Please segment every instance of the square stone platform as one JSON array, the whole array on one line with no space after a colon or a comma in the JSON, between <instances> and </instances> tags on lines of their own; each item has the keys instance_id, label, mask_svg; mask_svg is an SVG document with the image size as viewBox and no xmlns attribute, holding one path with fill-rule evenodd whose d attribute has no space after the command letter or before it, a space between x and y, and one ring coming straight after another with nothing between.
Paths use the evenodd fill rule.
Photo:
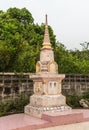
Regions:
<instances>
[{"instance_id":1,"label":"square stone platform","mask_svg":"<svg viewBox=\"0 0 89 130\"><path fill-rule=\"evenodd\" d=\"M66 97L61 94L59 95L43 95L45 96L39 95L35 95L35 94L31 96L30 99L30 104L27 105L27 107L26 105L24 110L26 115L27 113L28 115L40 118L42 118L42 115L46 113L46 112L50 112L48 113L55 111L55 112L58 111L64 111L69 110L72 108L67 105L66 104Z\"/></svg>"},{"instance_id":2,"label":"square stone platform","mask_svg":"<svg viewBox=\"0 0 89 130\"><path fill-rule=\"evenodd\" d=\"M82 122L88 122L89 120L89 109L87 110L76 109L72 110L69 110L64 112L64 111L59 112L55 112L55 111L49 113L49 112L46 113L42 115L42 119L37 118L30 116L29 116L25 114L17 114L1 117L0 118L0 130L30 130L41 129L43 130L45 128L49 128L49 130L52 126L53 128L52 130L56 130L54 129L56 126L63 126L63 128L67 128L66 127L66 125L70 124L74 124ZM78 130L85 130L89 130L85 128L87 127L85 125L84 129L80 129ZM70 130L72 129L67 129ZM61 129L63 130L65 129Z\"/></svg>"}]
</instances>

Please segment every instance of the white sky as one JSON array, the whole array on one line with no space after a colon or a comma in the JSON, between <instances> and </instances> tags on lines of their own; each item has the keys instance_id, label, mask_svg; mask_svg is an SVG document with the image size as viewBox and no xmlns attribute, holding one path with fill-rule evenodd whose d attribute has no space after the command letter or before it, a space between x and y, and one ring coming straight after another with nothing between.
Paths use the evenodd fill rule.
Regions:
<instances>
[{"instance_id":1,"label":"white sky","mask_svg":"<svg viewBox=\"0 0 89 130\"><path fill-rule=\"evenodd\" d=\"M0 9L5 11L6 10L11 7L16 7L21 8L25 7L31 12L36 23L40 24L45 22L45 14L48 14L48 23L50 24L54 31L55 36L56 34L56 39L61 42L69 49L73 49L78 48L76 49L81 49L80 43L87 42L89 42L89 0L0 0Z\"/></svg>"}]
</instances>

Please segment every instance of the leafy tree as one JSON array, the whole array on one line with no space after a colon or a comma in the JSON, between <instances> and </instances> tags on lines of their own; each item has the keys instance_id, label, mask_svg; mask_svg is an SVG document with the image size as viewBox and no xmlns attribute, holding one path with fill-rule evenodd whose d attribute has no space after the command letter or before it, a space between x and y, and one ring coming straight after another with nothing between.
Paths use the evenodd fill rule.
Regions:
<instances>
[{"instance_id":1,"label":"leafy tree","mask_svg":"<svg viewBox=\"0 0 89 130\"><path fill-rule=\"evenodd\" d=\"M25 72L34 72L35 70L35 64L36 62L39 58L39 52L43 41L44 29L44 24L43 24L39 26L38 24L34 24L34 20L31 13L25 8L20 9L16 8L9 8L6 12L0 11L0 51L1 49L0 58L0 71L7 71L14 72L12 71ZM55 36L51 27L49 25L49 30L50 34L51 42L53 45L53 47L56 42L55 37Z\"/></svg>"},{"instance_id":2,"label":"leafy tree","mask_svg":"<svg viewBox=\"0 0 89 130\"><path fill-rule=\"evenodd\" d=\"M34 24L34 20L31 13L25 8L20 9L16 8L9 8L6 12L0 11L0 71L13 72L35 72L35 65L39 58L40 49L42 45L44 34L45 25L44 24L38 25L39 24ZM82 47L82 51L76 50L67 50L63 43L59 43L61 42L56 42L56 38L53 31L51 27L49 25L49 29L50 39L53 49L54 47L55 59L58 64L59 68L59 73L75 73L88 74L89 72L89 42L85 42L81 44Z\"/></svg>"},{"instance_id":3,"label":"leafy tree","mask_svg":"<svg viewBox=\"0 0 89 130\"><path fill-rule=\"evenodd\" d=\"M61 43L57 42L57 44L55 50L55 59L59 66L59 73L75 73L88 74L89 72L89 68L88 70L89 66L89 51L88 49L80 51L78 50L74 50L76 51L70 50L70 51L66 49L66 47Z\"/></svg>"}]
</instances>

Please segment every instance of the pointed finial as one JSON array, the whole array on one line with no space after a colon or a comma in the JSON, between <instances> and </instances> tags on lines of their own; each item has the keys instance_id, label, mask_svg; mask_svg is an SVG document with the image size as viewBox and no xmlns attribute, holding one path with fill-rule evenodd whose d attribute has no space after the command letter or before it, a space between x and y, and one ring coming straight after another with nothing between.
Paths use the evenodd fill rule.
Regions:
<instances>
[{"instance_id":1,"label":"pointed finial","mask_svg":"<svg viewBox=\"0 0 89 130\"><path fill-rule=\"evenodd\" d=\"M46 26L48 26L47 15L46 13L45 18L46 16L46 23L45 21Z\"/></svg>"},{"instance_id":2,"label":"pointed finial","mask_svg":"<svg viewBox=\"0 0 89 130\"><path fill-rule=\"evenodd\" d=\"M45 20L45 30L43 43L43 47L48 47L46 46L51 47L49 35L48 26L47 14L46 13Z\"/></svg>"}]
</instances>

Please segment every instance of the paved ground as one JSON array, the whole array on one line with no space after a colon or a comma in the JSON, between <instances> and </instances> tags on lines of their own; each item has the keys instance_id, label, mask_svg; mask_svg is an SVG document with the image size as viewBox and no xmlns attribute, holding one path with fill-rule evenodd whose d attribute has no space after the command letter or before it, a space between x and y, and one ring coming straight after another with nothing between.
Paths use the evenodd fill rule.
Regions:
<instances>
[{"instance_id":1,"label":"paved ground","mask_svg":"<svg viewBox=\"0 0 89 130\"><path fill-rule=\"evenodd\" d=\"M58 112L46 113L49 115L44 115L43 118L44 119L40 119L33 117L30 116L25 114L16 114L3 117L0 118L0 130L32 130L39 129L44 130L45 127L45 130L89 130L89 110L81 110L75 109L77 110L66 111ZM79 123L80 122L82 123ZM65 124L67 125L64 125Z\"/></svg>"},{"instance_id":2,"label":"paved ground","mask_svg":"<svg viewBox=\"0 0 89 130\"><path fill-rule=\"evenodd\" d=\"M0 118L0 130L10 130L19 128L28 126L37 125L44 124L48 122L37 118L31 117L25 114L13 114L15 115L11 115L3 117Z\"/></svg>"},{"instance_id":3,"label":"paved ground","mask_svg":"<svg viewBox=\"0 0 89 130\"><path fill-rule=\"evenodd\" d=\"M38 129L41 130L89 130L89 122L83 122L81 123L72 124L66 125L58 126L46 128Z\"/></svg>"}]
</instances>

